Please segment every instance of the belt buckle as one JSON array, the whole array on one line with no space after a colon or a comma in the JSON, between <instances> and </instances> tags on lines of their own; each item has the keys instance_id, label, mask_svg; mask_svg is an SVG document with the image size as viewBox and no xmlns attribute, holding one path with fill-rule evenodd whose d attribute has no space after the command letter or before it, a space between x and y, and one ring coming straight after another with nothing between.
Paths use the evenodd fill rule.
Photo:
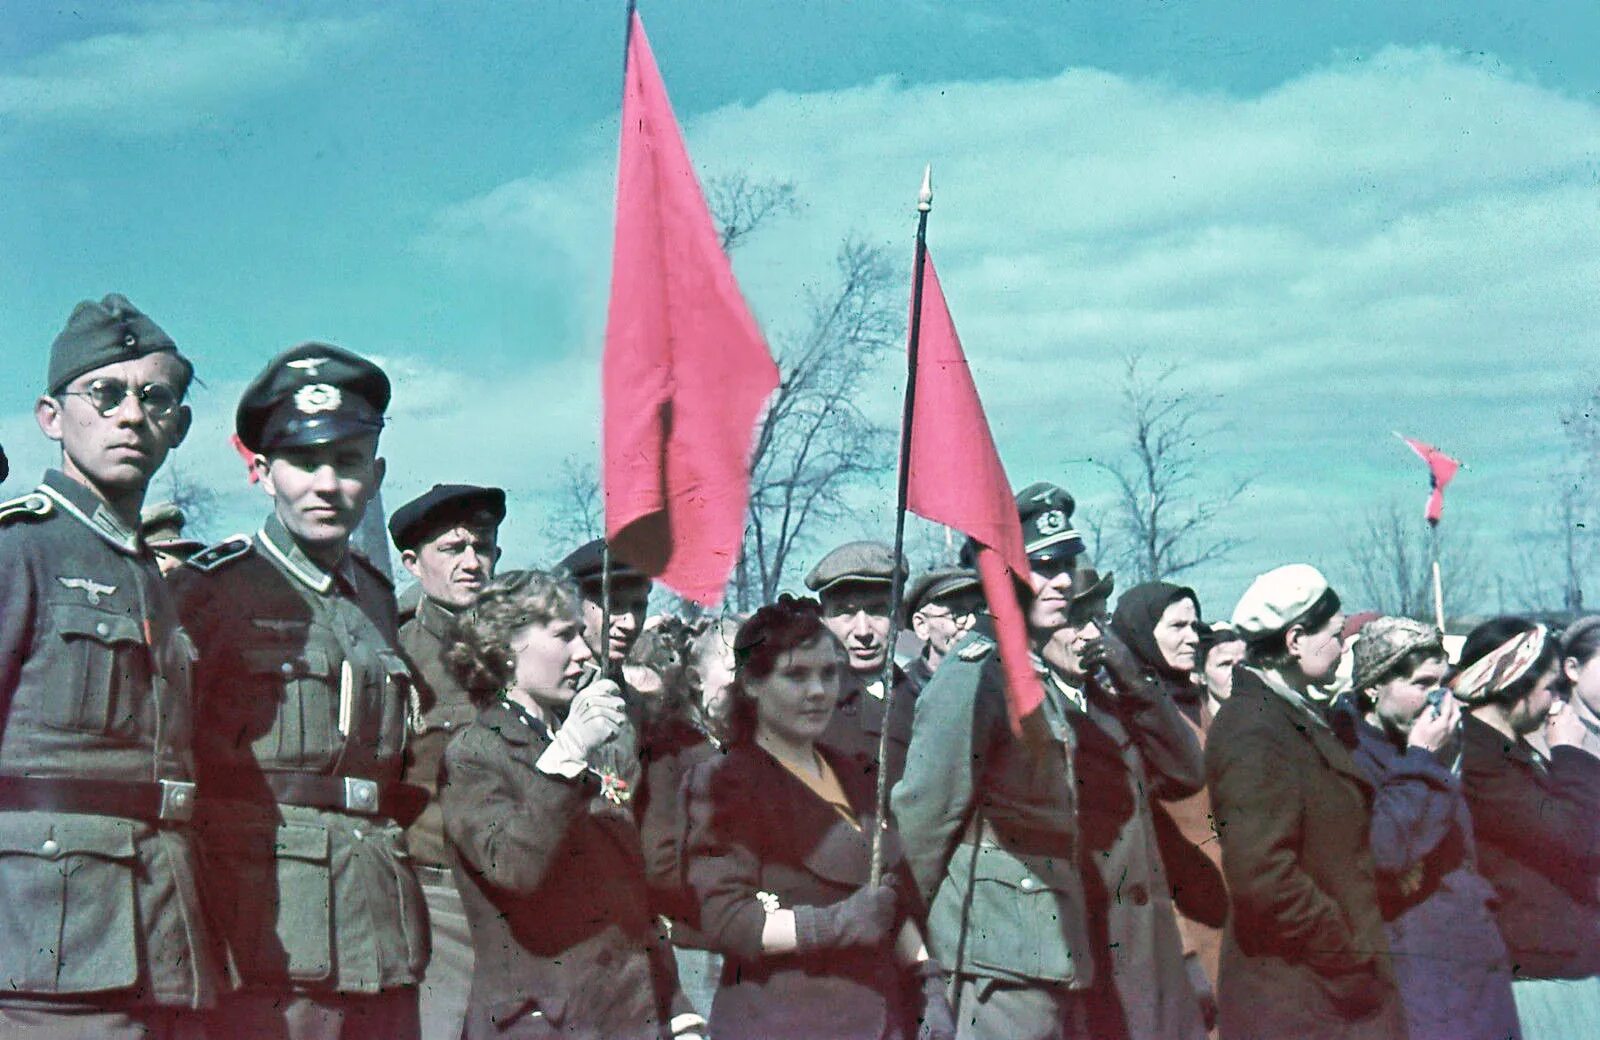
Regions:
<instances>
[{"instance_id":1,"label":"belt buckle","mask_svg":"<svg viewBox=\"0 0 1600 1040\"><path fill-rule=\"evenodd\" d=\"M196 786L195 782L161 779L159 783L161 793L159 813L159 819L172 822L187 822L191 820L194 808Z\"/></svg>"},{"instance_id":2,"label":"belt buckle","mask_svg":"<svg viewBox=\"0 0 1600 1040\"><path fill-rule=\"evenodd\" d=\"M363 814L376 815L379 810L379 786L377 781L358 777L346 776L342 778L344 789L344 807L350 811Z\"/></svg>"}]
</instances>

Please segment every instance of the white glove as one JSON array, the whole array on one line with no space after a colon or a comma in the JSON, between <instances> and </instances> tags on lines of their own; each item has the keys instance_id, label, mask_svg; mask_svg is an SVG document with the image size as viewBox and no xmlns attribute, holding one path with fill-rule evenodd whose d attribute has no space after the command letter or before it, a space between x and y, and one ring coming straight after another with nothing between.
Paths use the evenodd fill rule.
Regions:
<instances>
[{"instance_id":1,"label":"white glove","mask_svg":"<svg viewBox=\"0 0 1600 1040\"><path fill-rule=\"evenodd\" d=\"M540 771L570 779L577 777L587 768L589 753L617 735L626 720L625 707L618 684L601 678L577 693L570 705L566 720L555 734L551 744L540 756L536 764Z\"/></svg>"}]
</instances>

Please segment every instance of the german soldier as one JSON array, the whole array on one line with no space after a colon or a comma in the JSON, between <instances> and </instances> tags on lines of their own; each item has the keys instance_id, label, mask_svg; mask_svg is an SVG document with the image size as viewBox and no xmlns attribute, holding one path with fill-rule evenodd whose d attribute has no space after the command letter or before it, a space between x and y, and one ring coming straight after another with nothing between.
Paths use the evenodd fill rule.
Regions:
<instances>
[{"instance_id":1,"label":"german soldier","mask_svg":"<svg viewBox=\"0 0 1600 1040\"><path fill-rule=\"evenodd\" d=\"M0 1034L10 1037L176 1038L197 1035L196 1013L215 999L218 972L198 900L196 856L187 825L194 803L190 676L194 652L151 552L138 536L140 510L150 479L190 427L190 412L183 400L194 370L164 331L120 294L79 304L51 348L46 392L35 405L39 427L62 448L61 469L48 471L36 491L0 505L0 894Z\"/></svg>"},{"instance_id":2,"label":"german soldier","mask_svg":"<svg viewBox=\"0 0 1600 1040\"><path fill-rule=\"evenodd\" d=\"M429 953L423 894L404 852L402 824L419 812L427 794L399 783L409 710L415 708L407 666L399 651L394 592L385 575L347 546L385 471L376 449L391 386L381 369L345 349L306 343L274 358L245 390L236 413L237 437L250 452L274 508L254 536L230 539L195 556L173 577L182 612L200 645L198 768L206 792L196 816L208 862L207 904L226 939L239 990L223 999L214 1018L217 1036L295 1038L418 1037L417 985Z\"/></svg>"},{"instance_id":3,"label":"german soldier","mask_svg":"<svg viewBox=\"0 0 1600 1040\"><path fill-rule=\"evenodd\" d=\"M464 1024L473 965L473 949L465 912L446 855L442 815L436 799L439 771L444 749L454 733L472 722L478 713L471 696L445 664L444 655L456 639L456 614L469 607L492 576L501 551L497 544L498 529L507 512L503 489L453 484L437 486L395 511L388 525L403 566L417 579L421 594L415 614L400 626L400 640L417 682L419 706L406 755L406 781L430 791L429 805L407 830L407 842L428 906L433 952L420 987L420 1015L423 1037L457 1037Z\"/></svg>"}]
</instances>

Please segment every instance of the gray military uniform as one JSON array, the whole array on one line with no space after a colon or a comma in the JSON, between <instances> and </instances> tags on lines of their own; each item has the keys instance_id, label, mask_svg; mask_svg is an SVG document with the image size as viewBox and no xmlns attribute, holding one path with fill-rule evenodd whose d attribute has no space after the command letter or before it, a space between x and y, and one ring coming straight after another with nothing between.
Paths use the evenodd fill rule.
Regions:
<instances>
[{"instance_id":1,"label":"gray military uniform","mask_svg":"<svg viewBox=\"0 0 1600 1040\"><path fill-rule=\"evenodd\" d=\"M408 669L398 650L393 592L386 579L356 554L348 555L334 573L325 572L304 554L274 516L254 538L229 541L200 554L172 576L181 611L200 649L198 766L204 792L197 821L210 870L205 880L209 907L227 940L233 967L243 986L364 995L416 984L428 957L428 930L422 893L407 857L396 801L412 695Z\"/></svg>"},{"instance_id":2,"label":"gray military uniform","mask_svg":"<svg viewBox=\"0 0 1600 1040\"><path fill-rule=\"evenodd\" d=\"M0 966L1 1006L205 1007L214 1001L218 968L200 908L195 851L183 819L192 808L190 671L195 654L151 553L87 488L52 470L36 492L0 506ZM88 811L97 798L103 811Z\"/></svg>"}]
</instances>

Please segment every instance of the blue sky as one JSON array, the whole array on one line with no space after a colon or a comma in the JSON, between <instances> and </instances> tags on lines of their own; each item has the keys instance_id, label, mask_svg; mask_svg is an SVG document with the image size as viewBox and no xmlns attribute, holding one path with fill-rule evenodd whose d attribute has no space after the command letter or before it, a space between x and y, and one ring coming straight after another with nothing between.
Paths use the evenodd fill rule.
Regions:
<instances>
[{"instance_id":1,"label":"blue sky","mask_svg":"<svg viewBox=\"0 0 1600 1040\"><path fill-rule=\"evenodd\" d=\"M1540 541L1544 475L1567 459L1556 415L1600 375L1600 8L1588 3L1221 3L645 2L640 7L694 156L703 171L793 179L806 204L739 253L736 266L759 317L779 334L850 231L910 258L910 205L923 162L934 162L939 196L929 238L1013 479L1057 478L1102 511L1108 485L1078 460L1114 447L1118 357L1129 349L1185 365L1183 380L1228 426L1204 444L1203 494L1250 475L1257 483L1227 518L1250 542L1225 563L1193 575L1212 613L1227 608L1255 571L1304 558L1338 575L1362 510L1395 499L1420 513L1424 474L1388 432L1401 427L1466 459L1446 514L1496 559ZM50 341L76 300L121 290L165 325L200 366L197 431L179 461L228 493L216 535L247 525L261 507L223 441L239 389L271 353L305 339L326 339L385 360L398 382L389 444L392 504L445 479L501 483L513 492L507 549L517 563L548 556L539 533L559 460L596 453L599 335L604 319L622 34L622 4L88 4L81 10L8 3L0 69L0 433L21 483L51 459L29 416ZM890 511L869 495L858 535L888 535ZM874 412L894 418L899 376L886 370Z\"/></svg>"}]
</instances>

